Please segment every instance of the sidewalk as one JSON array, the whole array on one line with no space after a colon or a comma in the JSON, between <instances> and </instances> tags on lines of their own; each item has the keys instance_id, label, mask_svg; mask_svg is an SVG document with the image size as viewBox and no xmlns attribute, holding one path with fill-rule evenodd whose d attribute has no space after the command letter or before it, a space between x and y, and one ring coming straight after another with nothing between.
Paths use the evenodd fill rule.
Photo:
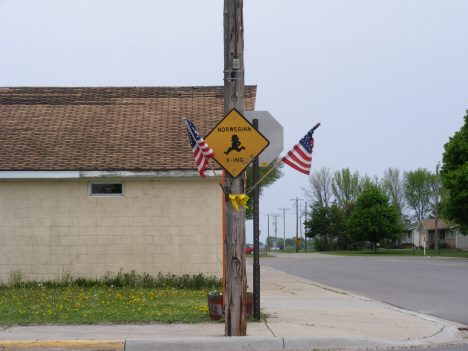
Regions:
<instances>
[{"instance_id":1,"label":"sidewalk","mask_svg":"<svg viewBox=\"0 0 468 351\"><path fill-rule=\"evenodd\" d=\"M268 319L267 323L249 323L247 329L247 337L224 337L224 323L176 324L36 326L15 326L0 330L0 350L15 349L46 349L127 350L131 351L150 350L280 350L330 349L383 348L403 346L407 347L462 342L457 324L397 308L374 300L352 294L287 274L266 266L261 266L261 309ZM247 267L249 285L252 289L252 262L248 260Z\"/></svg>"}]
</instances>

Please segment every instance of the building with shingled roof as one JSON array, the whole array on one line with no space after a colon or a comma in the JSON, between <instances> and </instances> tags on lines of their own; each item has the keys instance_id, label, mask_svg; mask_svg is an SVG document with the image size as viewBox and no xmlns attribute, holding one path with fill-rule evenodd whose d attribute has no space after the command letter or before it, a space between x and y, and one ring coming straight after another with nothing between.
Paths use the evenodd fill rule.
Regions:
<instances>
[{"instance_id":1,"label":"building with shingled roof","mask_svg":"<svg viewBox=\"0 0 468 351\"><path fill-rule=\"evenodd\" d=\"M77 276L95 277L111 272L134 270L138 273L158 273L222 275L222 215L223 193L213 173L207 170L205 181L199 175L182 118L186 116L197 128L201 136L206 136L224 116L224 87L219 87L9 87L0 89L0 280L6 282L11 271L20 270L31 279L49 279L59 272L68 271ZM255 110L256 86L247 86L245 90L245 110ZM222 174L221 168L216 166L217 173Z\"/></svg>"},{"instance_id":2,"label":"building with shingled roof","mask_svg":"<svg viewBox=\"0 0 468 351\"><path fill-rule=\"evenodd\" d=\"M430 248L434 246L435 236L435 219L422 219L418 222L414 222L404 226L403 231L403 235L398 239L398 244L409 244L416 247L423 247ZM464 249L468 249L468 237L460 233L458 225L454 225L443 219L438 219L438 243L446 243L451 248Z\"/></svg>"}]
</instances>

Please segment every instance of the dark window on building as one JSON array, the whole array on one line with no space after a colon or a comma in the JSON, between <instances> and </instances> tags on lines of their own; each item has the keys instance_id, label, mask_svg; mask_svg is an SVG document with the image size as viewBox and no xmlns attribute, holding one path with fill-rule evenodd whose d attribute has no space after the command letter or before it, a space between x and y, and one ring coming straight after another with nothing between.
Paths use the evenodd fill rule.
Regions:
<instances>
[{"instance_id":1,"label":"dark window on building","mask_svg":"<svg viewBox=\"0 0 468 351\"><path fill-rule=\"evenodd\" d=\"M89 195L91 196L95 195L96 196L122 196L123 194L123 183L92 183L90 184L90 188Z\"/></svg>"},{"instance_id":2,"label":"dark window on building","mask_svg":"<svg viewBox=\"0 0 468 351\"><path fill-rule=\"evenodd\" d=\"M444 240L445 238L445 230L440 230L439 233L440 238L439 236L440 241L441 240Z\"/></svg>"}]
</instances>

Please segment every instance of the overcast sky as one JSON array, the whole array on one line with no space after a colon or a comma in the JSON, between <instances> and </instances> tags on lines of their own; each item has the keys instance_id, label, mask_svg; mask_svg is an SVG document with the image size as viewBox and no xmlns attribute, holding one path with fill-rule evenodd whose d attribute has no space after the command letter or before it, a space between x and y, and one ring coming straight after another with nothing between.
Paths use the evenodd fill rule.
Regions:
<instances>
[{"instance_id":1,"label":"overcast sky","mask_svg":"<svg viewBox=\"0 0 468 351\"><path fill-rule=\"evenodd\" d=\"M468 104L468 0L421 1L244 0L245 53L246 83L258 85L256 109L269 111L284 127L285 153L319 121L323 125L316 130L312 169L329 167L332 172L347 167L364 175L380 177L389 166L408 171L422 167L435 171L435 166L442 158L443 146L462 125ZM223 0L0 0L0 86L178 86L223 85ZM306 199L300 188L308 185L307 176L285 165L285 176L267 190L261 201L261 240L265 241L267 229L266 213L280 213L279 208L290 208L286 217L286 237L295 236L295 216L290 198ZM248 222L247 241L252 243L252 223ZM278 236L283 237L282 215L278 220Z\"/></svg>"}]
</instances>

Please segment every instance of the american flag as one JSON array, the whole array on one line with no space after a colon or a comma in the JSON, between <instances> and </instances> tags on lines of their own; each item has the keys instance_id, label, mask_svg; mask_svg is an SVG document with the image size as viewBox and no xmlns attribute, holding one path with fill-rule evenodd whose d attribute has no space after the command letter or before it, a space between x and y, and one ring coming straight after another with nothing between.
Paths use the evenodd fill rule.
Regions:
<instances>
[{"instance_id":1,"label":"american flag","mask_svg":"<svg viewBox=\"0 0 468 351\"><path fill-rule=\"evenodd\" d=\"M198 170L202 178L206 178L204 172L205 172L208 158L212 158L215 154L214 152L203 139L199 134L191 122L184 118L185 123L187 127L188 132L188 136L194 156L198 166Z\"/></svg>"},{"instance_id":2,"label":"american flag","mask_svg":"<svg viewBox=\"0 0 468 351\"><path fill-rule=\"evenodd\" d=\"M287 155L282 158L282 161L299 171L308 175L310 174L311 165L312 159L312 151L314 144L313 134L315 129L321 124L319 123L314 127L294 146L292 150L287 153Z\"/></svg>"}]
</instances>

